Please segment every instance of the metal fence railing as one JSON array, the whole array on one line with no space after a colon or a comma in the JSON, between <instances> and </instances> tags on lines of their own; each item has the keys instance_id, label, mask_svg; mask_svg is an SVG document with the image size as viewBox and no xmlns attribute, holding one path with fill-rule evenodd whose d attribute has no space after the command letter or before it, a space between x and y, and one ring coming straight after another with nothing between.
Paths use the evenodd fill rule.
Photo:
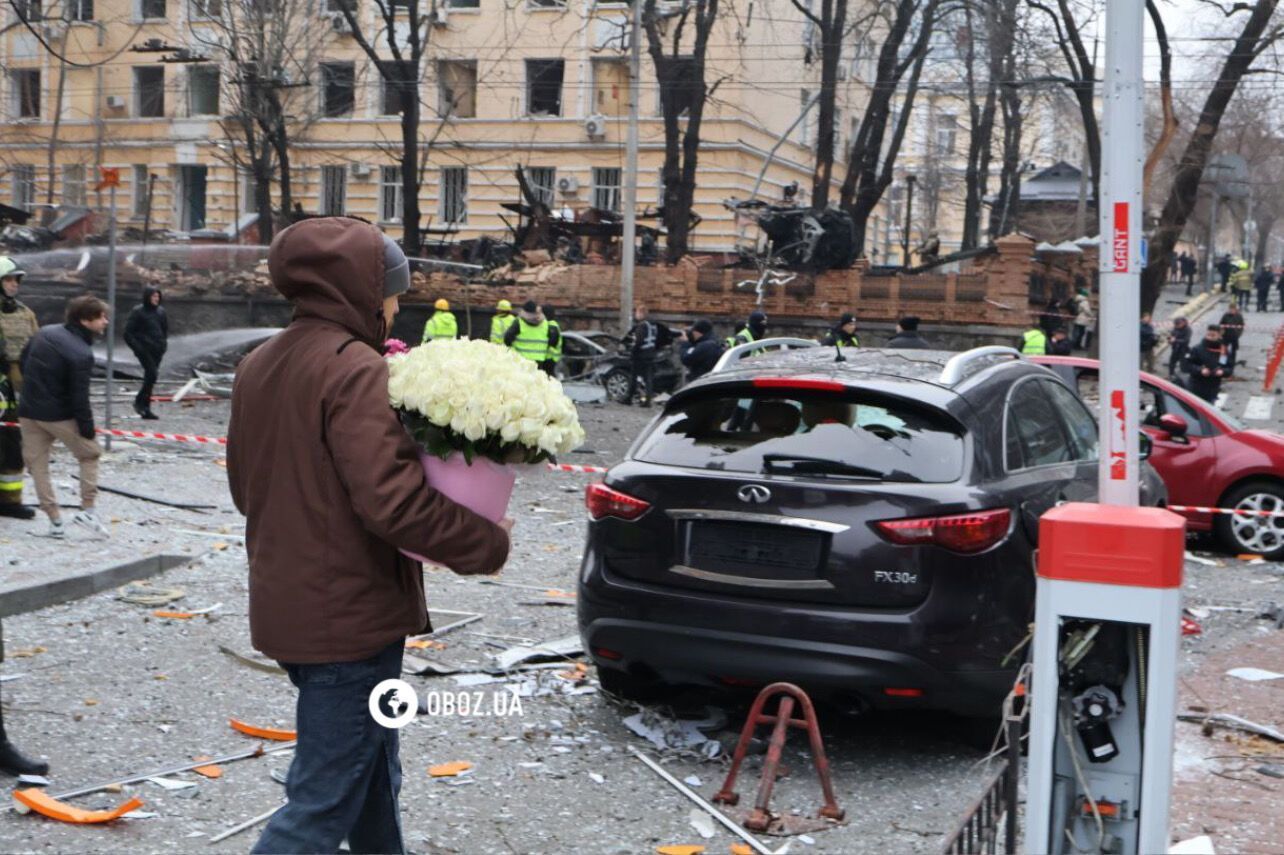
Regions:
<instances>
[{"instance_id":1,"label":"metal fence railing","mask_svg":"<svg viewBox=\"0 0 1284 855\"><path fill-rule=\"evenodd\" d=\"M1020 775L1020 736L1022 725L1020 719L1010 719L1005 722L1007 741L1005 756L987 780L982 793L961 819L953 832L945 841L941 851L943 855L1016 855L1018 839L1018 783Z\"/></svg>"}]
</instances>

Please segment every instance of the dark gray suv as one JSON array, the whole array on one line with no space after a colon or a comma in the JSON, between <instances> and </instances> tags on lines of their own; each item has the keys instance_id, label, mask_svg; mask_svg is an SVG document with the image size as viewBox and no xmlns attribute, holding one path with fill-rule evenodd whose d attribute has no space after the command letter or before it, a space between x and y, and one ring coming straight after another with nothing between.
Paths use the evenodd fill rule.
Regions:
<instances>
[{"instance_id":1,"label":"dark gray suv","mask_svg":"<svg viewBox=\"0 0 1284 855\"><path fill-rule=\"evenodd\" d=\"M606 690L641 698L667 683L748 688L783 679L856 707L943 709L970 715L995 715L1021 661L1018 648L1033 616L1033 561L1039 516L1060 501L1093 501L1097 487L1097 425L1091 413L1059 378L1007 348L981 348L960 354L915 350L848 350L840 363L832 349L817 348L756 357L679 390L602 483L589 486L586 498L591 519L579 583L578 614L581 633ZM1144 502L1160 504L1164 487L1151 476Z\"/></svg>"}]
</instances>

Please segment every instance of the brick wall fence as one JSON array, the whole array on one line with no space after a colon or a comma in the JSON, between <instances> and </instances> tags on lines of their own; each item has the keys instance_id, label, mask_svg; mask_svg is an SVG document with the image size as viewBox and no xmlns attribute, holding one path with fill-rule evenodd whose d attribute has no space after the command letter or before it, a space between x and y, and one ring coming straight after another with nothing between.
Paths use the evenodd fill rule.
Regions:
<instances>
[{"instance_id":1,"label":"brick wall fence","mask_svg":"<svg viewBox=\"0 0 1284 855\"><path fill-rule=\"evenodd\" d=\"M1053 256L1049 262L1035 258L1033 241L1021 235L1008 235L996 241L995 251L965 262L961 272L877 275L862 261L852 268L812 274L800 273L783 286L767 285L762 306L776 327L832 324L842 312L851 311L863 322L893 322L903 315L917 315L927 325L959 325L1021 328L1029 323L1032 309L1042 308L1051 293L1071 287L1085 266L1086 256ZM503 297L518 305L529 299L558 308L560 314L613 319L619 312L619 268L612 266L547 264L519 272L514 283L467 283L455 276L439 272L417 278L407 302L432 302L444 296L456 311L469 307L487 308ZM754 272L741 269L722 269L688 258L674 266L638 267L634 287L636 301L667 317L731 320L745 317L757 307Z\"/></svg>"}]
</instances>

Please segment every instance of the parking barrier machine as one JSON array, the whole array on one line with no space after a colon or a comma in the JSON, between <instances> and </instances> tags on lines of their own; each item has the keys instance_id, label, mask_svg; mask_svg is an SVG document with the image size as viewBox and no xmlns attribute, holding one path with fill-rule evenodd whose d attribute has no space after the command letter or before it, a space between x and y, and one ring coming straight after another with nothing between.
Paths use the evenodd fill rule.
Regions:
<instances>
[{"instance_id":1,"label":"parking barrier machine","mask_svg":"<svg viewBox=\"0 0 1284 855\"><path fill-rule=\"evenodd\" d=\"M1184 547L1184 519L1166 509L1067 503L1041 517L1033 656L1027 819L1024 849L1030 853L1098 853L1150 855L1167 851Z\"/></svg>"}]
</instances>

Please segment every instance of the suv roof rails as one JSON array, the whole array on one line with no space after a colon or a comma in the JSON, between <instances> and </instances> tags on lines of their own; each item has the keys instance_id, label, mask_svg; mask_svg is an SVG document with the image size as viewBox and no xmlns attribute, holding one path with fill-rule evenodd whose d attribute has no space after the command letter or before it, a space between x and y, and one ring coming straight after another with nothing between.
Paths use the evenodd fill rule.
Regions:
<instances>
[{"instance_id":1,"label":"suv roof rails","mask_svg":"<svg viewBox=\"0 0 1284 855\"><path fill-rule=\"evenodd\" d=\"M942 385L952 387L980 368L975 364L991 357L1005 356L1020 360L1022 355L1014 348L1007 346L983 346L971 349L955 355L948 360L944 366L938 381Z\"/></svg>"},{"instance_id":2,"label":"suv roof rails","mask_svg":"<svg viewBox=\"0 0 1284 855\"><path fill-rule=\"evenodd\" d=\"M735 346L724 352L709 374L728 370L737 366L740 361L761 351L774 350L789 350L805 348L820 347L819 343L809 339L785 337L768 338Z\"/></svg>"}]
</instances>

